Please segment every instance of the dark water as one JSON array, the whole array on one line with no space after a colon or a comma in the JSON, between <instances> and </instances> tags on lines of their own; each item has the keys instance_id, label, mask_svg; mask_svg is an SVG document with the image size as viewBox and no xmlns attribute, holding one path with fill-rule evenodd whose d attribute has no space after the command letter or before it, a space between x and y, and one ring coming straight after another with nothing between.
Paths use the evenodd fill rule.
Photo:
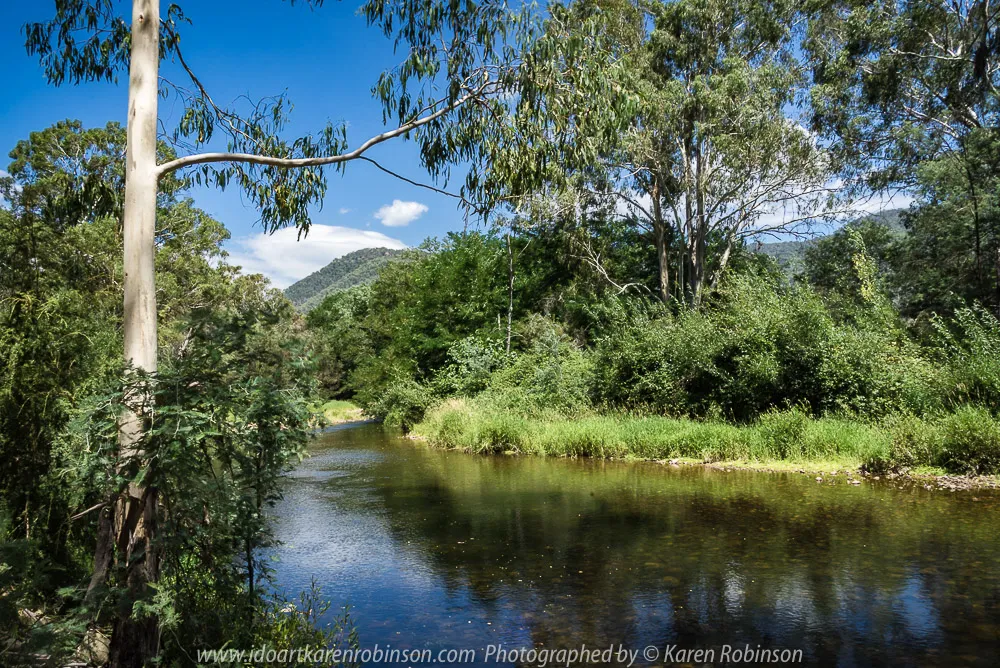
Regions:
<instances>
[{"instance_id":1,"label":"dark water","mask_svg":"<svg viewBox=\"0 0 1000 668\"><path fill-rule=\"evenodd\" d=\"M984 492L945 492L878 484L817 483L811 476L733 472L582 460L474 456L431 449L387 434L376 424L333 430L314 443L313 454L289 476L285 500L276 508L280 585L291 593L307 587L314 576L332 601L351 604L364 647L452 649L476 648L479 665L499 665L484 658L486 648L605 648L615 644L640 652L635 665L663 665L663 648L714 649L717 666L724 646L802 650L802 666L1000 666L1000 495ZM657 647L659 661L643 660L642 649Z\"/></svg>"}]
</instances>

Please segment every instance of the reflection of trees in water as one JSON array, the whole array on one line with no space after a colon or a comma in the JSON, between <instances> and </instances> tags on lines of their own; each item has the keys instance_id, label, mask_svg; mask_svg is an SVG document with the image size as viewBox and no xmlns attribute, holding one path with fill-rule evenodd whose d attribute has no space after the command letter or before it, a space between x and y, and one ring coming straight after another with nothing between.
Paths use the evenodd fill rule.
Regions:
<instances>
[{"instance_id":1,"label":"reflection of trees in water","mask_svg":"<svg viewBox=\"0 0 1000 668\"><path fill-rule=\"evenodd\" d=\"M465 588L490 612L512 611L526 620L536 645L550 647L598 646L619 643L634 647L670 642L686 648L742 643L803 648L808 659L825 664L900 661L926 650L942 658L978 651L997 646L1000 568L994 556L1000 541L987 518L998 510L995 496L986 504L919 490L827 488L807 478L686 470L676 471L585 461L475 457L415 448L403 458L389 458L376 466L376 478L392 482L378 486L394 536L416 543L450 590Z\"/></svg>"}]
</instances>

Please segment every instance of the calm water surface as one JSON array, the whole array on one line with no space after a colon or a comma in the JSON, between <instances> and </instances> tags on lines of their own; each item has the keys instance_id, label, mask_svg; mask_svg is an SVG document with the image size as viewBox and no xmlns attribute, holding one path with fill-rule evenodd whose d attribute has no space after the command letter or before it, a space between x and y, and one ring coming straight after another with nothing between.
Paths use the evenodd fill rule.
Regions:
<instances>
[{"instance_id":1,"label":"calm water surface","mask_svg":"<svg viewBox=\"0 0 1000 668\"><path fill-rule=\"evenodd\" d=\"M333 429L314 442L311 456L289 475L284 499L276 509L278 539L276 573L280 586L291 593L307 588L314 576L332 602L349 603L364 646L443 649L476 647L480 661L488 644L507 648L644 647L715 648L717 661L723 645L802 649L805 666L1000 666L1000 497L996 493L931 491L880 484L817 483L811 476L733 472L584 460L476 456L436 450L387 434L376 424Z\"/></svg>"}]
</instances>

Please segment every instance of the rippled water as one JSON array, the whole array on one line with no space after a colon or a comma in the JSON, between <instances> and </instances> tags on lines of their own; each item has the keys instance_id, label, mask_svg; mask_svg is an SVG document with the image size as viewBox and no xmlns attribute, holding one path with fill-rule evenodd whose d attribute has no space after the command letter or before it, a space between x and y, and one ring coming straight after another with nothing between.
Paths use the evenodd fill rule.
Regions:
<instances>
[{"instance_id":1,"label":"rippled water","mask_svg":"<svg viewBox=\"0 0 1000 668\"><path fill-rule=\"evenodd\" d=\"M283 501L277 506L277 578L281 588L297 593L315 577L325 596L338 604L349 603L364 646L443 649L476 647L481 664L487 645L505 648L646 647L663 648L715 649L718 666L722 646L801 649L804 666L1000 666L1000 495L987 492L945 492L878 484L817 483L811 476L719 471L585 460L475 456L432 449L385 433L378 424L336 428L315 441L311 456L289 475Z\"/></svg>"}]
</instances>

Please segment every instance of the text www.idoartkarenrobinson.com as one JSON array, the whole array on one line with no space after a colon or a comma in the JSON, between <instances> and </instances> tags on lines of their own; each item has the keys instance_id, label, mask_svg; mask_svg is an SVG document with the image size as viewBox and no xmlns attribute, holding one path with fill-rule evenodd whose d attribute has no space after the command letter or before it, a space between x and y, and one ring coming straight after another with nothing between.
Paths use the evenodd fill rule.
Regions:
<instances>
[{"instance_id":1,"label":"text www.idoartkarenrobinson.com","mask_svg":"<svg viewBox=\"0 0 1000 668\"><path fill-rule=\"evenodd\" d=\"M437 650L383 647L378 645L370 648L331 648L323 647L275 648L266 646L250 649L201 649L197 651L198 664L240 664L248 662L259 664L327 664L331 663L356 664L457 664L481 662L527 666L542 668L577 665L583 663L624 665L629 668L636 664L659 662L666 664L679 663L710 663L715 662L757 664L761 663L794 664L803 662L802 649L766 648L725 644L718 647L684 648L669 644L663 647L651 645L641 649L634 649L619 645L601 648L581 647L560 649L538 648L506 648L502 645L491 645L479 650L470 648Z\"/></svg>"}]
</instances>

